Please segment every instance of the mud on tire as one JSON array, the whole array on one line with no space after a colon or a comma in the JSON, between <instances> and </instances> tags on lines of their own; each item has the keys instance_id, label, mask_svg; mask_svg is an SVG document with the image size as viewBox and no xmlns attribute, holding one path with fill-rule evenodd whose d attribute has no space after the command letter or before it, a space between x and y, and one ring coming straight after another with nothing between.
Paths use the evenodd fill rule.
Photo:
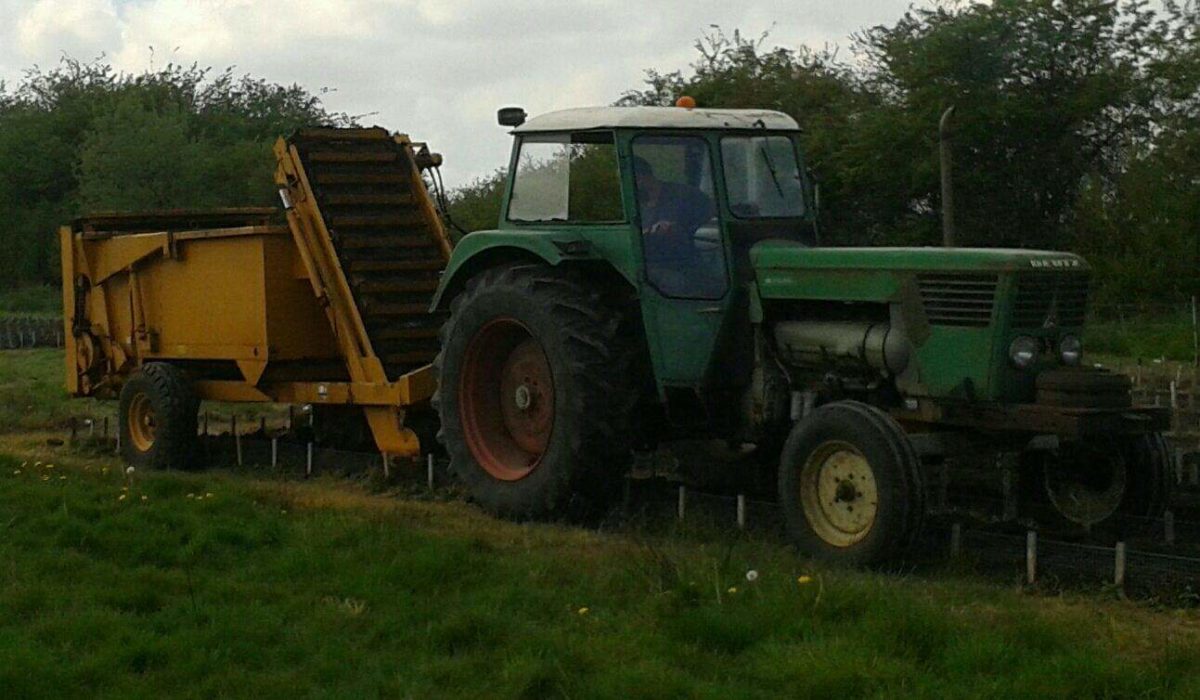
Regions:
<instances>
[{"instance_id":1,"label":"mud on tire","mask_svg":"<svg viewBox=\"0 0 1200 700\"><path fill-rule=\"evenodd\" d=\"M440 380L433 400L440 417L439 438L449 454L451 471L464 483L473 499L491 513L519 519L597 513L617 492L631 455L630 415L636 400L631 369L633 353L619 313L606 305L597 291L564 271L539 265L497 267L472 278L451 305L451 316L443 328L441 350L434 364Z\"/></svg>"}]
</instances>

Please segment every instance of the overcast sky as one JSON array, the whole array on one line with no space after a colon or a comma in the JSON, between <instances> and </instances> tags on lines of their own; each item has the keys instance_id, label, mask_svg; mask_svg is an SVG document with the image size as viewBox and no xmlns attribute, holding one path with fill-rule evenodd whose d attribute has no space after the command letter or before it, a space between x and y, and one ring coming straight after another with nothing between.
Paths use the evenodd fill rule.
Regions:
<instances>
[{"instance_id":1,"label":"overcast sky","mask_svg":"<svg viewBox=\"0 0 1200 700\"><path fill-rule=\"evenodd\" d=\"M846 44L848 35L864 27L895 21L911 0L694 0L663 2L652 0L339 0L331 2L264 0L0 0L0 79L14 85L29 65L53 66L64 54L85 60L106 54L118 68L135 72L170 61L235 68L277 83L299 83L312 91L331 87L325 101L328 109L361 115L365 124L376 124L426 140L447 158L443 173L449 185L459 185L505 164L510 138L495 122L495 108L513 103L534 114L554 109L612 103L625 89L640 87L644 68L680 69L695 58L692 42L712 24L754 35L770 29L770 43L784 46Z\"/></svg>"}]
</instances>

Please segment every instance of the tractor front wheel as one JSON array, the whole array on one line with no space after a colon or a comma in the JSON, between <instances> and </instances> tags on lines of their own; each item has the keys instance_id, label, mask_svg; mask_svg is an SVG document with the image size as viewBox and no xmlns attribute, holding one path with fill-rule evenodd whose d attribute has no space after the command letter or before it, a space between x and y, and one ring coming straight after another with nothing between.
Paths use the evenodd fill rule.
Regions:
<instances>
[{"instance_id":1,"label":"tractor front wheel","mask_svg":"<svg viewBox=\"0 0 1200 700\"><path fill-rule=\"evenodd\" d=\"M782 451L779 475L779 496L790 535L801 552L829 562L858 566L882 564L900 558L917 535L924 515L924 494L919 461L903 429L890 416L876 408L853 400L822 405L795 425Z\"/></svg>"},{"instance_id":2,"label":"tractor front wheel","mask_svg":"<svg viewBox=\"0 0 1200 700\"><path fill-rule=\"evenodd\" d=\"M633 401L626 339L619 336L620 317L582 282L551 268L530 265L492 269L472 279L453 303L437 361L439 384L435 400L440 416L442 440L451 458L451 470L464 482L472 498L492 513L520 519L596 510L614 493L629 459L631 440L629 414Z\"/></svg>"},{"instance_id":3,"label":"tractor front wheel","mask_svg":"<svg viewBox=\"0 0 1200 700\"><path fill-rule=\"evenodd\" d=\"M182 371L171 364L154 362L145 364L126 381L119 395L119 422L122 456L128 464L143 469L184 468L192 465L196 456L198 399Z\"/></svg>"}]
</instances>

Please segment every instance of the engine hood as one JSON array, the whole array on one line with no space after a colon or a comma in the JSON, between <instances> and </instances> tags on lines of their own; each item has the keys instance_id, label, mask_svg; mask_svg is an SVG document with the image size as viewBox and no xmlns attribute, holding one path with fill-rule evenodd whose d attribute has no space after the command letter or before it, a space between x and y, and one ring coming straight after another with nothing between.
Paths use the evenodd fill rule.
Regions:
<instances>
[{"instance_id":1,"label":"engine hood","mask_svg":"<svg viewBox=\"0 0 1200 700\"><path fill-rule=\"evenodd\" d=\"M752 247L751 258L754 268L760 275L771 270L860 270L865 271L898 270L925 272L957 271L966 272L1004 272L1028 270L1067 270L1084 271L1089 268L1083 258L1071 253L1055 251L993 248L893 247L809 247L793 241L764 241Z\"/></svg>"},{"instance_id":2,"label":"engine hood","mask_svg":"<svg viewBox=\"0 0 1200 700\"><path fill-rule=\"evenodd\" d=\"M877 247L816 248L789 241L764 241L751 248L751 258L760 294L765 299L812 299L885 302L898 300L906 290L915 292L917 274L955 273L969 275L1011 273L1027 271L1087 272L1088 265L1080 256L1064 252L1011 249L959 248L899 248Z\"/></svg>"}]
</instances>

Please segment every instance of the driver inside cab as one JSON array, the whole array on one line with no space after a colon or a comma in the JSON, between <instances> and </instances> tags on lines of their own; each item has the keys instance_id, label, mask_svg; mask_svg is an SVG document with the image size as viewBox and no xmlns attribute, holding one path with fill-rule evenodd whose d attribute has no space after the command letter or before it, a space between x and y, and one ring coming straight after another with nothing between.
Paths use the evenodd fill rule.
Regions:
<instances>
[{"instance_id":1,"label":"driver inside cab","mask_svg":"<svg viewBox=\"0 0 1200 700\"><path fill-rule=\"evenodd\" d=\"M709 278L712 274L710 257L697 247L696 234L705 224L715 220L716 210L714 199L693 184L660 180L649 160L635 155L633 164L648 277L663 292L670 296L708 296ZM713 284L723 284L712 279Z\"/></svg>"}]
</instances>

